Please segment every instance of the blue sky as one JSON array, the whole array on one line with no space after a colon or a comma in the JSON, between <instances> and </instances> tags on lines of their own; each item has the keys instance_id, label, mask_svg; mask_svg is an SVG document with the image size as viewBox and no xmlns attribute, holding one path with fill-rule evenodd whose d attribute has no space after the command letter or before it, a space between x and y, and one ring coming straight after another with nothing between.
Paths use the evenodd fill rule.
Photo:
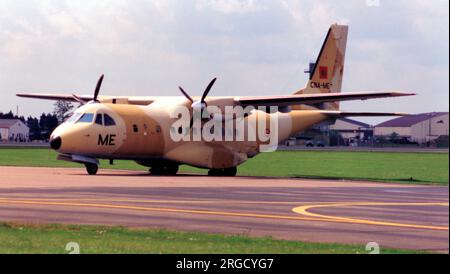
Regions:
<instances>
[{"instance_id":1,"label":"blue sky","mask_svg":"<svg viewBox=\"0 0 450 274\"><path fill-rule=\"evenodd\" d=\"M350 26L343 90L349 92L395 90L417 92L416 98L402 98L343 103L342 109L360 111L400 111L413 113L433 111L449 111L449 2L445 0L347 0L343 1L255 0L101 0L35 0L0 0L0 92L1 96L0 111L15 110L18 104L21 115L35 115L52 110L52 103L15 98L15 92L49 92L91 94L100 74L106 73L102 94L131 95L179 95L177 85L183 85L191 94L200 94L213 77L219 77L211 95L275 95L292 93L306 85L307 77L303 72L309 61L316 58L329 25L333 23L344 23ZM364 119L375 124L378 119Z\"/></svg>"}]
</instances>

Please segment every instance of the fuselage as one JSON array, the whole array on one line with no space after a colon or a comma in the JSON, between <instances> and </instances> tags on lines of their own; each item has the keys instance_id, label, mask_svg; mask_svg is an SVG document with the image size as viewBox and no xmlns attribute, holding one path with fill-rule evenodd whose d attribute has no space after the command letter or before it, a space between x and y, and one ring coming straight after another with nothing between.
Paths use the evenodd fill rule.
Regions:
<instances>
[{"instance_id":1,"label":"fuselage","mask_svg":"<svg viewBox=\"0 0 450 274\"><path fill-rule=\"evenodd\" d=\"M314 110L296 110L285 113L278 112L270 113L255 109L246 116L241 118L242 126L233 125L234 130L230 140L223 136L222 140L196 140L189 138L182 140L174 140L173 133L179 131L192 137L194 129L188 127L174 127L179 117L170 117L174 107L188 105L182 96L158 100L148 106L106 103L96 103L84 105L75 111L72 117L57 128L52 134L51 140L59 138L60 142L55 148L60 154L71 155L80 155L93 158L108 159L127 159L150 165L154 161L165 160L205 168L213 169L235 167L261 152L264 146L273 146L295 134L327 119L326 115ZM216 97L207 101L217 106L226 106L231 104L230 99L226 97ZM268 127L262 131L263 136L258 135L258 127L264 124ZM223 130L225 135L225 122L222 122ZM205 126L205 122L201 122L201 130ZM256 139L250 132L256 132ZM269 124L276 120L276 125Z\"/></svg>"}]
</instances>

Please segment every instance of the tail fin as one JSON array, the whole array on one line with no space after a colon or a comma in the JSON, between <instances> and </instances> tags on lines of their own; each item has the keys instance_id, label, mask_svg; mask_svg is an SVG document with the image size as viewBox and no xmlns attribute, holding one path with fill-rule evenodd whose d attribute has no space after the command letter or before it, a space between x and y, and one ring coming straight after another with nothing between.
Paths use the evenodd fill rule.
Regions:
<instances>
[{"instance_id":1,"label":"tail fin","mask_svg":"<svg viewBox=\"0 0 450 274\"><path fill-rule=\"evenodd\" d=\"M340 93L341 91L343 77L345 56L348 32L348 26L334 24L330 28L315 64L310 72L310 78L307 86L303 89L295 93L296 94L334 93ZM339 103L331 102L333 103L325 103L318 107L321 109L332 110L339 110Z\"/></svg>"}]
</instances>

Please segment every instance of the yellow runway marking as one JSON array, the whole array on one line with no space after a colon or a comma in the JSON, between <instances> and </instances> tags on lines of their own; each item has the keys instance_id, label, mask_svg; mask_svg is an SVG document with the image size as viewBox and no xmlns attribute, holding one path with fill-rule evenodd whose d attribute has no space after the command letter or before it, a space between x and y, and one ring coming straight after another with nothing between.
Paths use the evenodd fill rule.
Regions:
<instances>
[{"instance_id":1,"label":"yellow runway marking","mask_svg":"<svg viewBox=\"0 0 450 274\"><path fill-rule=\"evenodd\" d=\"M425 225L409 224L389 222L377 221L334 216L312 213L307 210L314 208L337 207L364 206L445 206L449 207L449 203L381 203L371 202L373 203L365 202L356 202L352 203L342 203L326 204L312 205L300 206L292 209L292 211L301 215L306 216L345 222L359 224L363 224L385 226L399 227L414 228L424 229L439 230L449 230L449 227L439 226L431 226Z\"/></svg>"},{"instance_id":2,"label":"yellow runway marking","mask_svg":"<svg viewBox=\"0 0 450 274\"><path fill-rule=\"evenodd\" d=\"M355 219L343 217L337 217L317 214L308 212L307 209L322 207L337 207L361 205L372 206L376 205L380 206L397 205L439 205L448 206L448 203L328 203L317 205L307 205L294 208L292 211L299 214L304 215L304 217L294 216L251 213L231 212L201 210L169 208L149 207L113 204L73 202L64 202L65 199L52 199L53 201L46 199L18 199L0 198L0 203L7 204L43 205L67 206L118 209L161 212L196 214L225 216L234 217L248 217L270 219L299 220L323 222L344 223L355 223L373 225L390 226L437 230L448 230L448 227L407 224L375 221ZM161 200L142 200L122 199L131 202L168 202ZM285 202L292 205L295 202ZM116 202L120 199L116 200L108 199Z\"/></svg>"},{"instance_id":3,"label":"yellow runway marking","mask_svg":"<svg viewBox=\"0 0 450 274\"><path fill-rule=\"evenodd\" d=\"M215 215L237 217L249 217L271 219L301 220L318 221L323 221L320 219L308 217L304 217L279 215L257 214L251 213L227 212L218 211L196 210L183 209L167 208L157 208L137 206L121 205L109 204L87 203L63 202L57 202L29 200L18 200L6 199L0 198L0 203L7 204L17 204L40 205L72 206L83 207L102 208L123 209L127 209L145 211L167 212L174 213L187 213L194 214ZM325 220L328 222L336 222L334 221L329 221Z\"/></svg>"},{"instance_id":4,"label":"yellow runway marking","mask_svg":"<svg viewBox=\"0 0 450 274\"><path fill-rule=\"evenodd\" d=\"M229 200L217 199L210 199L188 200L163 200L153 199L155 200L145 199L147 200L140 199L102 198L13 198L16 199L24 199L28 201L84 201L91 201L114 202L120 202L143 203L155 203L178 204L209 204L220 203L249 204L274 205L297 205L305 202L293 201L290 202L286 201L282 202L254 201ZM0 200L11 200L11 198L4 198L0 197Z\"/></svg>"}]
</instances>

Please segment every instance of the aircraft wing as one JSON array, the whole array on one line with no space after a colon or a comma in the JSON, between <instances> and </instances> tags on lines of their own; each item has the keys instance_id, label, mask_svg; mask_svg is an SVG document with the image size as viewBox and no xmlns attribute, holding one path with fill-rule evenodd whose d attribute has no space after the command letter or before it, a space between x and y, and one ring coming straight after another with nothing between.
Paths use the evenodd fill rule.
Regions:
<instances>
[{"instance_id":1,"label":"aircraft wing","mask_svg":"<svg viewBox=\"0 0 450 274\"><path fill-rule=\"evenodd\" d=\"M110 103L114 100L117 100L119 102L126 102L126 104L143 105L148 105L154 102L157 99L153 97L137 96L99 96L98 99L101 102L106 103ZM76 98L72 95L68 94L55 94L33 93L21 93L16 95L19 97L30 98L34 99L55 100L69 101L73 102L77 102ZM80 99L87 102L93 100L93 96L87 95L82 95L80 96L76 96Z\"/></svg>"},{"instance_id":2,"label":"aircraft wing","mask_svg":"<svg viewBox=\"0 0 450 274\"><path fill-rule=\"evenodd\" d=\"M374 99L379 98L398 97L415 95L414 93L396 92L355 92L351 93L328 93L310 94L306 94L283 96L269 96L245 97L235 98L235 101L240 104L246 106L252 106L256 107L261 106L287 106L303 104L316 104L330 102Z\"/></svg>"},{"instance_id":3,"label":"aircraft wing","mask_svg":"<svg viewBox=\"0 0 450 274\"><path fill-rule=\"evenodd\" d=\"M245 106L252 106L256 107L261 106L287 106L304 104L308 105L312 105L321 103L342 101L363 100L382 98L408 96L415 95L414 93L396 92L354 92L352 93L329 93L305 94L282 96L259 96L253 97L249 96L243 97L236 97L233 99L235 103ZM99 96L99 101L106 102L116 99L126 100L127 104L147 105L159 99L155 97L137 97L115 96ZM76 98L72 95L68 94L22 93L16 95L20 97L51 100L60 100L76 102ZM85 101L89 101L93 100L93 97L88 95L76 96Z\"/></svg>"},{"instance_id":4,"label":"aircraft wing","mask_svg":"<svg viewBox=\"0 0 450 274\"><path fill-rule=\"evenodd\" d=\"M36 99L55 100L69 101L73 102L77 102L77 101L72 95L68 94L47 94L41 93L43 94L37 93L20 93L22 94L17 94L18 97L31 98ZM82 96L77 96L80 98L86 101L94 100L92 96L88 96L84 95Z\"/></svg>"}]
</instances>

